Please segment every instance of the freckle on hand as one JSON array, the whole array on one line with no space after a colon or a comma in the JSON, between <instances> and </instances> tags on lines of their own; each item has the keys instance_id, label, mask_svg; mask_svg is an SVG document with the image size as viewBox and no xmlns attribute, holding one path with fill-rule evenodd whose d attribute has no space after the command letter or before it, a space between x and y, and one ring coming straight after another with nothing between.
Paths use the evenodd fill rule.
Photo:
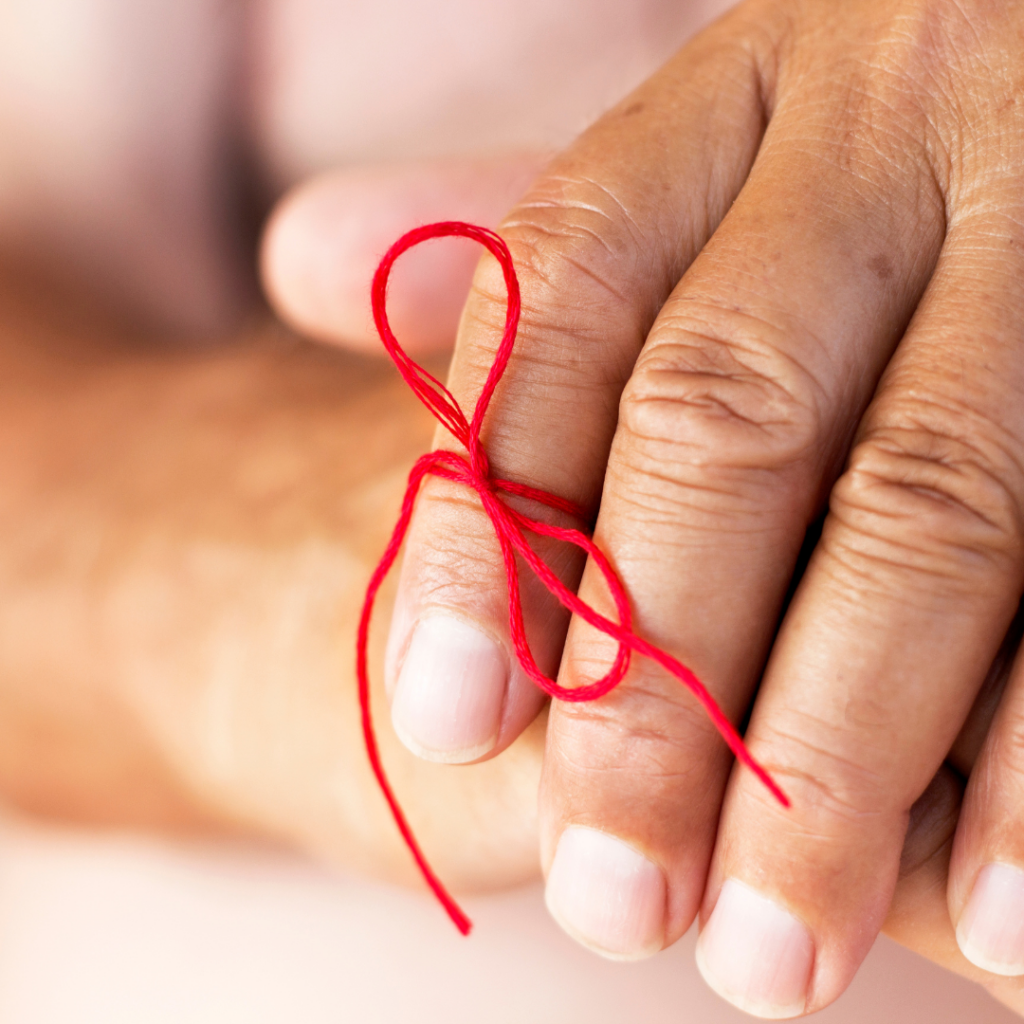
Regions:
<instances>
[{"instance_id":1,"label":"freckle on hand","mask_svg":"<svg viewBox=\"0 0 1024 1024\"><path fill-rule=\"evenodd\" d=\"M893 275L893 267L890 258L884 254L879 254L870 258L868 264L869 269L881 280L887 280Z\"/></svg>"}]
</instances>

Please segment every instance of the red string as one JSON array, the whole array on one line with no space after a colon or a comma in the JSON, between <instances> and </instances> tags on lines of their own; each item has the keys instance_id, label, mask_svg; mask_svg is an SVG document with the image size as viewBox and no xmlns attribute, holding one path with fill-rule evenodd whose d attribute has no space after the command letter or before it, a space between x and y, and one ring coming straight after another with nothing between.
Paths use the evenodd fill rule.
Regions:
<instances>
[{"instance_id":1,"label":"red string","mask_svg":"<svg viewBox=\"0 0 1024 1024\"><path fill-rule=\"evenodd\" d=\"M431 474L475 489L498 537L508 581L510 633L518 657L528 675L551 697L574 702L596 700L610 691L624 678L634 652L657 662L693 692L738 760L750 769L785 808L791 806L787 797L762 766L751 755L735 728L694 673L672 656L632 633L630 606L623 586L606 558L587 535L577 530L549 525L520 514L501 499L500 492L527 497L549 507L585 519L584 510L565 499L525 485L491 477L480 435L488 405L509 361L516 336L521 308L519 286L509 249L494 231L460 222L441 222L414 229L399 239L382 258L372 284L373 319L385 347L414 393L466 450L466 455L440 449L419 458L411 471L399 518L382 558L369 583L358 630L357 667L362 724L369 761L395 821L426 882L463 935L470 933L471 923L425 859L384 772L372 722L367 664L368 629L376 596L404 541L420 485ZM387 283L393 264L405 251L426 240L452 236L465 237L479 242L498 260L503 272L508 298L504 331L497 353L476 405L471 423L445 386L406 355L392 332L386 314ZM535 663L526 637L520 595L517 553L569 611L618 641L618 654L606 675L585 687L565 688L543 674ZM523 531L570 542L583 550L602 572L614 602L618 621L603 616L573 593L532 550Z\"/></svg>"}]
</instances>

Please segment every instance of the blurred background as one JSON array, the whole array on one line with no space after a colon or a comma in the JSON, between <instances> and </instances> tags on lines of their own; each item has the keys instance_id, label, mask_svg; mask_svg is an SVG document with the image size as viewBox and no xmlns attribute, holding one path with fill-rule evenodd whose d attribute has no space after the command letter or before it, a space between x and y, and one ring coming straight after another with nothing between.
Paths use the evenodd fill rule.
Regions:
<instances>
[{"instance_id":1,"label":"blurred background","mask_svg":"<svg viewBox=\"0 0 1024 1024\"><path fill-rule=\"evenodd\" d=\"M574 0L477 3L473 0L180 0L172 5L128 0L3 0L0 17L0 242L30 250L82 277L115 302L170 328L222 328L255 293L254 243L270 205L290 186L318 171L552 150L563 144L660 65L698 26L729 5L728 0Z\"/></svg>"},{"instance_id":2,"label":"blurred background","mask_svg":"<svg viewBox=\"0 0 1024 1024\"><path fill-rule=\"evenodd\" d=\"M180 846L151 840L58 830L9 818L0 831L0 1020L7 1024L180 1024L256 1024L365 1022L375 1024L627 1024L741 1024L752 1019L728 1006L706 988L693 963L693 934L653 959L634 965L597 959L564 936L547 915L538 886L466 902L477 927L469 941L459 937L437 906L424 896L314 869L292 858L237 846ZM939 969L882 937L844 997L812 1019L827 1024L1006 1024L1018 1019L975 986Z\"/></svg>"}]
</instances>

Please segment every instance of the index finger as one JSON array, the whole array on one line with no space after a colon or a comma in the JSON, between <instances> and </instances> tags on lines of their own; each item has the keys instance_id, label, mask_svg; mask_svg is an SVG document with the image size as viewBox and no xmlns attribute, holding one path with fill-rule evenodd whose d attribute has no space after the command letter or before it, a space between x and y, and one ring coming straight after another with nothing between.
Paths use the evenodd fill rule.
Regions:
<instances>
[{"instance_id":1,"label":"index finger","mask_svg":"<svg viewBox=\"0 0 1024 1024\"><path fill-rule=\"evenodd\" d=\"M482 436L495 475L556 494L579 505L590 520L596 512L620 396L650 327L667 296L724 215L746 177L765 125L758 71L750 52L716 27L693 42L658 75L602 119L547 169L499 229L511 251L522 283L523 315L510 369L494 397ZM410 748L431 759L465 762L492 755L504 748L533 717L544 699L518 665L510 642L504 569L494 532L480 508L454 485L432 480L425 488L411 529L392 625L386 669L396 730ZM505 295L497 262L483 259L463 318L449 385L460 404L471 408L493 360L505 312ZM556 668L569 618L535 580L523 579L523 605L527 632L537 664L550 676ZM536 550L569 586L576 587L583 558L540 539ZM565 515L521 498L530 516L567 525ZM441 431L435 443L450 448L454 440ZM667 138L692 140L692 144L665 146Z\"/></svg>"}]
</instances>

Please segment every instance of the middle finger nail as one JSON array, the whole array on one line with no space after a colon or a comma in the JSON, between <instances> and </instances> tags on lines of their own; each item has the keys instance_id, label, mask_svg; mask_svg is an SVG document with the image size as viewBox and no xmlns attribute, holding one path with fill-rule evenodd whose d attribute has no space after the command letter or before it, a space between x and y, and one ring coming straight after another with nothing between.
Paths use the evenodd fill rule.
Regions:
<instances>
[{"instance_id":1,"label":"middle finger nail","mask_svg":"<svg viewBox=\"0 0 1024 1024\"><path fill-rule=\"evenodd\" d=\"M550 912L566 931L587 947L612 959L638 959L655 953L663 946L666 884L662 870L629 844L607 833L587 827L570 826L561 835L547 880L546 899Z\"/></svg>"},{"instance_id":2,"label":"middle finger nail","mask_svg":"<svg viewBox=\"0 0 1024 1024\"><path fill-rule=\"evenodd\" d=\"M712 988L730 1002L749 1013L772 1019L783 1019L800 1015L804 1011L814 956L814 942L806 926L778 904L742 883L729 879L724 883L715 908L699 939L697 953L698 964L705 979Z\"/></svg>"}]
</instances>

